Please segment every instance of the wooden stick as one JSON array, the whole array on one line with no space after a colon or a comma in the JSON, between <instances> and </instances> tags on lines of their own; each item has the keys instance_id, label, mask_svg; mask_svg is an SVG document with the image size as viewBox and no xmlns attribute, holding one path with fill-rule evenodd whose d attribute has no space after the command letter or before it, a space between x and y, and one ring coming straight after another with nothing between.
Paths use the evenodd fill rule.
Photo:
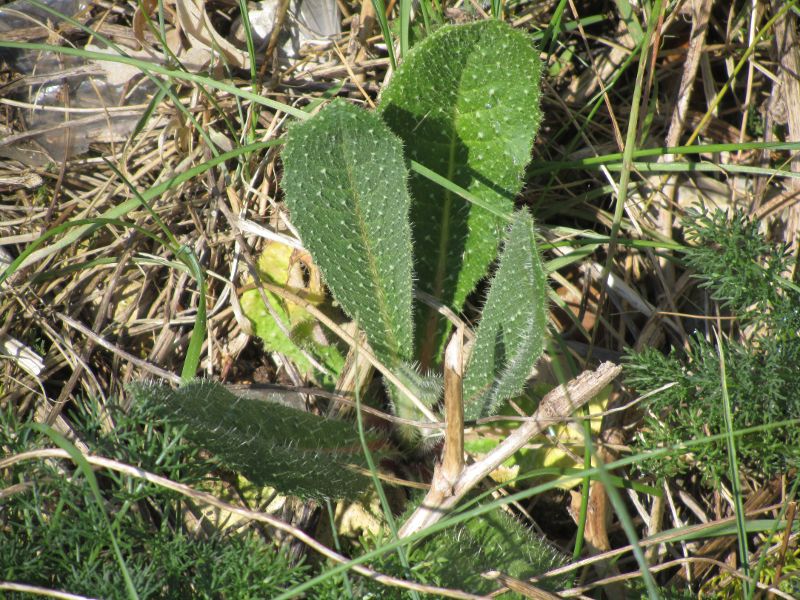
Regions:
<instances>
[{"instance_id":1,"label":"wooden stick","mask_svg":"<svg viewBox=\"0 0 800 600\"><path fill-rule=\"evenodd\" d=\"M594 371L585 371L565 385L561 385L547 394L540 403L531 420L524 423L484 458L463 470L455 482L448 482L444 477L441 468L435 470L431 489L424 500L398 532L400 537L407 537L434 524L454 508L461 499L484 478L497 468L507 459L528 443L529 439L539 433L547 426L567 420L576 410L598 395L603 388L614 380L621 371L621 367L610 362L605 362Z\"/></svg>"},{"instance_id":2,"label":"wooden stick","mask_svg":"<svg viewBox=\"0 0 800 600\"><path fill-rule=\"evenodd\" d=\"M445 351L444 370L444 398L446 425L442 465L442 475L452 486L460 477L464 468L464 420L462 379L463 373L463 350L464 332L462 328L458 328L452 337Z\"/></svg>"}]
</instances>

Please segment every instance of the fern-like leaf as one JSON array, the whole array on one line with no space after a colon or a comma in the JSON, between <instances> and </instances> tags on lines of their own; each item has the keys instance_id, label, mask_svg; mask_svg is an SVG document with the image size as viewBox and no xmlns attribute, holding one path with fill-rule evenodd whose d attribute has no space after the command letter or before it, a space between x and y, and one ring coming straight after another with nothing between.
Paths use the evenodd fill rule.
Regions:
<instances>
[{"instance_id":1,"label":"fern-like leaf","mask_svg":"<svg viewBox=\"0 0 800 600\"><path fill-rule=\"evenodd\" d=\"M530 159L533 141L540 121L539 96L540 61L529 36L499 21L489 20L465 25L442 28L413 48L383 93L379 111L394 132L404 140L407 156L469 191L502 214L512 215L514 198L521 188L524 169ZM494 259L504 223L503 219L483 208L472 205L421 176L413 173L409 181L413 199L411 214L415 243L415 267L420 288L458 311ZM424 306L417 318L421 367L426 368L437 362L446 330L435 311Z\"/></svg>"},{"instance_id":2,"label":"fern-like leaf","mask_svg":"<svg viewBox=\"0 0 800 600\"><path fill-rule=\"evenodd\" d=\"M187 427L183 436L217 456L225 466L240 473L258 485L269 485L282 492L308 498L355 498L371 484L371 477L353 469L352 464L367 470L358 433L351 424L321 417L280 404L236 396L216 382L196 381L174 390L154 384L136 384L131 390L140 402L153 403L166 418ZM377 439L368 438L371 447L381 445Z\"/></svg>"},{"instance_id":3,"label":"fern-like leaf","mask_svg":"<svg viewBox=\"0 0 800 600\"><path fill-rule=\"evenodd\" d=\"M532 218L526 209L517 212L506 240L497 271L487 297L464 379L465 418L474 419L493 414L502 402L520 393L532 368L542 352L547 321L546 276L536 247Z\"/></svg>"},{"instance_id":4,"label":"fern-like leaf","mask_svg":"<svg viewBox=\"0 0 800 600\"><path fill-rule=\"evenodd\" d=\"M407 175L400 141L376 115L337 100L314 117L291 128L283 155L284 165L283 186L293 222L322 272L334 296L348 314L359 322L377 356L390 366L411 358L413 348L411 231L408 216L410 200L406 186Z\"/></svg>"}]
</instances>

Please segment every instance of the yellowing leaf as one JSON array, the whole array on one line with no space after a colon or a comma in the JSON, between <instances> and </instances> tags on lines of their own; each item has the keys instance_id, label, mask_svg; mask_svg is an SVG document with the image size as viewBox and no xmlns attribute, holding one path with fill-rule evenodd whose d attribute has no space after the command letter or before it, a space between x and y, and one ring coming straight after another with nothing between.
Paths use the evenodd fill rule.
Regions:
<instances>
[{"instance_id":1,"label":"yellowing leaf","mask_svg":"<svg viewBox=\"0 0 800 600\"><path fill-rule=\"evenodd\" d=\"M344 361L337 349L324 343L322 336L315 335L316 321L303 307L265 290L266 295L285 328L290 331L292 337L287 337L264 304L260 293L253 284L251 289L246 290L239 299L243 312L251 322L256 335L262 340L267 351L284 354L294 362L303 373L312 373L312 365L300 348L313 355L333 373L338 373ZM262 281L279 285L317 306L324 302L325 296L318 269L311 260L309 255L298 251L278 242L268 242L259 258L257 266Z\"/></svg>"}]
</instances>

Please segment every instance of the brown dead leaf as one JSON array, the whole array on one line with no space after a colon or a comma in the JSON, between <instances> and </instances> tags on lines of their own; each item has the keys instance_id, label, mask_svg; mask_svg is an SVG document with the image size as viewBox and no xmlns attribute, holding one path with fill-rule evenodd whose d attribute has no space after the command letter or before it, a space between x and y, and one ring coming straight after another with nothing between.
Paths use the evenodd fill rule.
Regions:
<instances>
[{"instance_id":1,"label":"brown dead leaf","mask_svg":"<svg viewBox=\"0 0 800 600\"><path fill-rule=\"evenodd\" d=\"M135 38L139 43L141 48L145 48L145 27L147 22L157 5L157 0L142 0L138 5L134 13L132 24L132 30Z\"/></svg>"},{"instance_id":2,"label":"brown dead leaf","mask_svg":"<svg viewBox=\"0 0 800 600\"><path fill-rule=\"evenodd\" d=\"M205 10L205 4L202 0L198 1L192 0L177 0L176 4L177 12L177 24L187 39L192 49L204 49L207 54L207 62L211 61L212 56L221 54L229 65L239 68L245 69L249 68L249 55L226 40L215 30Z\"/></svg>"}]
</instances>

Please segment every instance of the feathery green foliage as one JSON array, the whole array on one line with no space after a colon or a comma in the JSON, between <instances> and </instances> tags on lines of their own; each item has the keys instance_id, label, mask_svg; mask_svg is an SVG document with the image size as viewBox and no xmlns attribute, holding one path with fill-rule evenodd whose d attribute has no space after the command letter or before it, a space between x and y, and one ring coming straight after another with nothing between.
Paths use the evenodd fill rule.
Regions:
<instances>
[{"instance_id":1,"label":"feathery green foliage","mask_svg":"<svg viewBox=\"0 0 800 600\"><path fill-rule=\"evenodd\" d=\"M312 498L355 498L371 484L370 478L349 467L355 465L367 469L356 429L352 424L325 418L280 404L236 396L216 382L194 381L176 390L153 384L136 384L131 390L138 401L158 405L161 412L171 420L186 426L185 437L211 452L229 468L241 473L257 485L270 485L285 493ZM380 458L380 443L374 438L368 438L374 445L373 454Z\"/></svg>"},{"instance_id":2,"label":"feathery green foliage","mask_svg":"<svg viewBox=\"0 0 800 600\"><path fill-rule=\"evenodd\" d=\"M521 188L523 171L529 160L540 118L539 99L540 61L529 36L499 21L489 20L464 25L443 27L414 47L382 93L379 111L394 132L404 140L407 159L415 160L475 195L501 214L512 215L514 198ZM416 173L410 179L412 198L411 219L415 242L415 266L420 288L458 311L494 259L505 222L495 214L468 203ZM418 317L420 361L424 369L436 363L446 330L435 311L424 306Z\"/></svg>"},{"instance_id":3,"label":"feathery green foliage","mask_svg":"<svg viewBox=\"0 0 800 600\"><path fill-rule=\"evenodd\" d=\"M130 478L103 469L95 473L101 482L107 511L136 591L141 599L203 598L269 598L307 578L308 566L292 564L287 555L264 543L254 530L244 534L216 532L208 535L184 529L180 516L184 508L181 496L150 483ZM107 537L99 524L103 518L84 477L72 476L70 461L37 460L18 463L3 473L6 485L22 485L22 489L4 498L0 518L0 572L3 580L21 582L98 598L118 598L125 585ZM85 407L69 416L94 454L141 467L184 484L195 485L208 478L215 464L202 458L195 446L182 441L180 429L156 413L155 407L134 403L128 413L113 405L100 412L98 402L87 401ZM0 411L0 445L9 456L41 448L44 437L16 420L13 411ZM112 430L108 430L108 416L115 422ZM8 593L7 598L23 597Z\"/></svg>"},{"instance_id":4,"label":"feathery green foliage","mask_svg":"<svg viewBox=\"0 0 800 600\"><path fill-rule=\"evenodd\" d=\"M402 383L408 387L426 407L431 408L440 400L443 387L443 378L433 373L420 373L416 365L408 363L403 363L396 366L394 373ZM388 390L394 414L403 418L415 420L425 419L417 406L394 386L389 384ZM404 425L397 428L402 438L411 443L416 443L420 441L422 432L416 427ZM440 440L441 431L428 432Z\"/></svg>"},{"instance_id":5,"label":"feathery green foliage","mask_svg":"<svg viewBox=\"0 0 800 600\"><path fill-rule=\"evenodd\" d=\"M411 234L408 220L409 198L406 186L406 173L401 143L376 115L341 101L335 101L313 118L291 128L283 155L284 171L283 186L292 217L304 243L320 267L334 296L348 314L359 322L377 356L390 366L411 358L413 343Z\"/></svg>"},{"instance_id":6,"label":"feathery green foliage","mask_svg":"<svg viewBox=\"0 0 800 600\"><path fill-rule=\"evenodd\" d=\"M696 276L714 299L735 312L739 327L722 341L733 420L734 430L800 417L800 380L797 376L797 366L800 362L800 292L780 277L793 263L784 248L768 243L759 232L759 224L738 211L729 216L722 211L712 213L693 211L687 214L686 231L694 244L686 249L686 260L697 272ZM675 381L673 386L648 399L647 428L640 434L642 450L724 432L724 417L720 386L719 352L714 341L695 333L685 351L672 350L667 357L654 349L627 355L626 384L643 393ZM800 459L800 431L795 427L774 429L737 439L737 455L744 470L757 477L769 476L796 465ZM709 482L723 477L727 470L727 451L723 440L695 449L692 463ZM648 470L663 477L687 470L689 464L680 457L668 457L647 465Z\"/></svg>"},{"instance_id":7,"label":"feathery green foliage","mask_svg":"<svg viewBox=\"0 0 800 600\"><path fill-rule=\"evenodd\" d=\"M543 350L547 321L546 278L536 246L532 218L525 209L517 212L507 236L497 271L489 291L464 379L464 403L465 419L475 419L494 414L503 402L521 392L533 366Z\"/></svg>"},{"instance_id":8,"label":"feathery green foliage","mask_svg":"<svg viewBox=\"0 0 800 600\"><path fill-rule=\"evenodd\" d=\"M791 265L786 245L770 243L759 232L760 222L747 217L744 211L738 210L730 215L720 209L711 213L705 210L689 209L684 219L685 235L688 241L692 243L685 256L686 263L697 272L695 277L702 281L701 287L709 289L711 298L721 302L723 307L730 307L741 319L753 316L754 311L764 316L776 311L780 314L788 310L787 302L795 303L796 296L786 294L781 283L781 276Z\"/></svg>"}]
</instances>

